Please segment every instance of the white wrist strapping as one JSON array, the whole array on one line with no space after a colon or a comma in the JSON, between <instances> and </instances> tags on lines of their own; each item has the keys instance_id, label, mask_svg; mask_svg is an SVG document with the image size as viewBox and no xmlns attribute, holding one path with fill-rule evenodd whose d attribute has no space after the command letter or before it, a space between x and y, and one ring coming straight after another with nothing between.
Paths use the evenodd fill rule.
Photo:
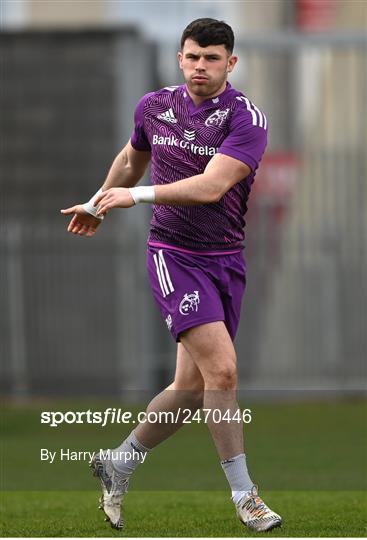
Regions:
<instances>
[{"instance_id":1,"label":"white wrist strapping","mask_svg":"<svg viewBox=\"0 0 367 540\"><path fill-rule=\"evenodd\" d=\"M98 219L103 220L105 216L101 215L97 215L98 207L99 206L94 206L94 203L96 199L102 192L102 188L100 188L94 196L87 202L82 205L85 211L92 215Z\"/></svg>"},{"instance_id":2,"label":"white wrist strapping","mask_svg":"<svg viewBox=\"0 0 367 540\"><path fill-rule=\"evenodd\" d=\"M129 191L136 205L137 204L142 202L147 203L154 203L155 201L155 193L154 186L139 186L137 187L129 188Z\"/></svg>"}]
</instances>

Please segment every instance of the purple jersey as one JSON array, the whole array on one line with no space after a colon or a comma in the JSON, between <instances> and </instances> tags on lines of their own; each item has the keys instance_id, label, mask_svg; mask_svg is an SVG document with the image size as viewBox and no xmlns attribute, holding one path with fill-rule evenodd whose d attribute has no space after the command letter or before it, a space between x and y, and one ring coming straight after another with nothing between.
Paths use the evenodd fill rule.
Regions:
<instances>
[{"instance_id":1,"label":"purple jersey","mask_svg":"<svg viewBox=\"0 0 367 540\"><path fill-rule=\"evenodd\" d=\"M151 151L151 180L153 184L166 184L202 173L212 157L218 152L242 161L251 168L251 173L227 192L219 202L194 206L182 206L154 205L149 240L151 242L183 247L194 251L224 250L242 247L244 238L244 215L247 209L246 205L255 174L267 143L267 121L265 116L245 95L233 89L228 82L225 91L217 97L208 99L196 107L186 90L185 85L167 88L145 95L138 103L135 113L135 128L131 138L131 144L136 150Z\"/></svg>"}]
</instances>

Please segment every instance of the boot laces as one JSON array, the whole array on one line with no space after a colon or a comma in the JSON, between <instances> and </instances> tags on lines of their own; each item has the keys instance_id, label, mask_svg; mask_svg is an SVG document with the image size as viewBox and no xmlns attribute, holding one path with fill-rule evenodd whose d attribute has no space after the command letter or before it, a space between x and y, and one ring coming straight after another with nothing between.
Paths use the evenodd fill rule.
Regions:
<instances>
[{"instance_id":1,"label":"boot laces","mask_svg":"<svg viewBox=\"0 0 367 540\"><path fill-rule=\"evenodd\" d=\"M258 495L258 488L254 485L251 490L250 495L243 505L242 508L249 512L251 517L259 519L267 517L270 512L270 510Z\"/></svg>"}]
</instances>

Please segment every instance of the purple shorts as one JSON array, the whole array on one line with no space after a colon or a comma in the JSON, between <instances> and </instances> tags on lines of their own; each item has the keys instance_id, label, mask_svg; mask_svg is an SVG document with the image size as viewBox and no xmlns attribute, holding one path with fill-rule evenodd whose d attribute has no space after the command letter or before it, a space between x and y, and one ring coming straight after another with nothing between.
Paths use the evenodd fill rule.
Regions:
<instances>
[{"instance_id":1,"label":"purple shorts","mask_svg":"<svg viewBox=\"0 0 367 540\"><path fill-rule=\"evenodd\" d=\"M230 336L234 340L239 323L242 299L246 283L246 266L242 251L229 254L198 255L179 251L175 249L148 246L147 257L147 264L150 282L154 297L163 318L176 341L180 341L179 334L185 330L203 324L216 321L224 321Z\"/></svg>"}]
</instances>

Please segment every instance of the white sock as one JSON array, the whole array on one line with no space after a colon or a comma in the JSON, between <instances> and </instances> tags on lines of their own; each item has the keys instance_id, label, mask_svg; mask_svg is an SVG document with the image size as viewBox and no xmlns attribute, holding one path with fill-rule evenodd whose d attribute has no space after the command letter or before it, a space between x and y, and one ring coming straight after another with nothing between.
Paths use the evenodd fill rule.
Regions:
<instances>
[{"instance_id":1,"label":"white sock","mask_svg":"<svg viewBox=\"0 0 367 540\"><path fill-rule=\"evenodd\" d=\"M221 461L221 464L230 486L232 491L232 500L237 505L244 495L251 491L253 484L248 472L246 462L246 457L244 453L241 454L223 461Z\"/></svg>"},{"instance_id":2,"label":"white sock","mask_svg":"<svg viewBox=\"0 0 367 540\"><path fill-rule=\"evenodd\" d=\"M133 430L128 437L123 441L121 445L112 451L112 462L115 470L123 476L130 477L139 464L144 463L147 455L151 450L142 445L137 439Z\"/></svg>"}]
</instances>

